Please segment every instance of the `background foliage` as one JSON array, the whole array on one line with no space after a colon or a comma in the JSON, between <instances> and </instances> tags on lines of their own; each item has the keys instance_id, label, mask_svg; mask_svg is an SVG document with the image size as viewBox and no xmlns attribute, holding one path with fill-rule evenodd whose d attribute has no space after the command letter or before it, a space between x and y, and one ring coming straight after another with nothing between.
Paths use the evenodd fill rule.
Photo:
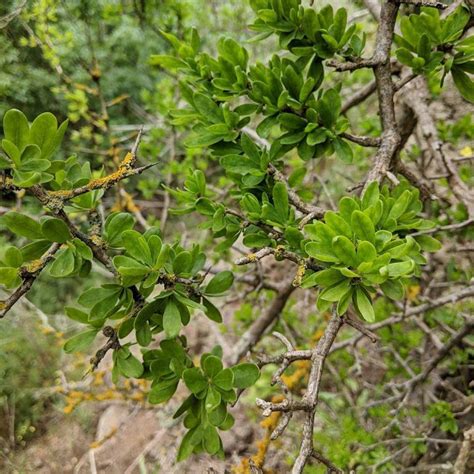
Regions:
<instances>
[{"instance_id":1,"label":"background foliage","mask_svg":"<svg viewBox=\"0 0 474 474\"><path fill-rule=\"evenodd\" d=\"M463 437L472 424L472 224L472 106L473 102L471 12L461 5L446 19L437 8L402 5L392 51L392 70L396 86L404 87L395 101L406 115L399 164L374 177L374 159L383 136L375 94L358 103L354 97L371 86L372 74L360 64L376 50L376 23L363 3L353 2L330 6L323 2L155 0L136 1L36 0L1 4L0 114L3 118L0 282L8 295L27 281L34 281L20 319L14 310L1 320L0 358L3 460L8 469L18 463L17 450L47 431L53 414L79 412L84 401L117 399L148 406L168 402L184 427L172 456L192 464L215 454L236 472L288 472L298 454L303 415L298 413L278 441L271 442L271 433L285 428L290 418L276 406L284 399L300 400L312 375L307 356L275 373L282 349L310 351L321 338L332 311L351 320L325 363L313 439L319 456L308 460L305 472L325 472L328 458L335 469L386 472L432 464L449 470L460 456ZM255 444L247 441L230 453L220 436L243 414L253 419ZM427 96L418 98L412 113L400 97L424 76ZM98 391L97 366L111 365L110 391ZM192 330L193 324L205 328L204 338ZM278 338L263 336L268 326ZM39 327L21 320L39 320ZM138 377L144 385L129 385Z\"/></svg>"}]
</instances>

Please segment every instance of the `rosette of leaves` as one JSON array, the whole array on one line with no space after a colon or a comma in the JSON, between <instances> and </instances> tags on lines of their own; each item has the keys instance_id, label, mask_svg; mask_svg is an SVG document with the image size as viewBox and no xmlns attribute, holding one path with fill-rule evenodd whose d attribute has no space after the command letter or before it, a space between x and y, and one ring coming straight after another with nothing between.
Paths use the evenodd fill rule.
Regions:
<instances>
[{"instance_id":1,"label":"rosette of leaves","mask_svg":"<svg viewBox=\"0 0 474 474\"><path fill-rule=\"evenodd\" d=\"M170 211L174 214L181 215L196 211L207 219L199 227L211 230L214 238L224 238L224 241L219 244L216 248L217 252L227 249L235 242L241 233L242 229L239 219L235 216L228 213L224 205L216 200L209 198L206 188L206 183L204 174L199 170L195 170L186 178L183 188L179 189L166 188L180 205Z\"/></svg>"},{"instance_id":2,"label":"rosette of leaves","mask_svg":"<svg viewBox=\"0 0 474 474\"><path fill-rule=\"evenodd\" d=\"M341 8L335 12L330 4L317 11L312 8L305 8L300 0L252 0L250 3L257 16L256 20L250 27L259 33L253 40L258 41L266 38L272 34L278 34L281 47L288 49L299 57L314 56L321 58L330 58L336 54L347 55L361 55L366 38L355 35L356 25L354 24L347 28L347 9Z\"/></svg>"},{"instance_id":3,"label":"rosette of leaves","mask_svg":"<svg viewBox=\"0 0 474 474\"><path fill-rule=\"evenodd\" d=\"M308 255L323 266L323 270L305 276L302 283L305 288L316 286L321 287L317 304L321 311L336 303L338 314L343 315L352 303L358 314L368 321L373 322L375 318L371 295L375 293L378 286L387 297L396 300L403 298L405 283L413 276L419 274L419 266L427 263L421 251L437 251L440 247L440 242L428 235L409 236L410 231L430 228L434 224L418 216L422 208L418 189L411 188L405 181L391 191L386 185L380 191L377 182L371 182L361 198L343 197L339 203L339 211L327 211L323 222L316 222L305 226L304 231L309 238L304 247Z\"/></svg>"},{"instance_id":4,"label":"rosette of leaves","mask_svg":"<svg viewBox=\"0 0 474 474\"><path fill-rule=\"evenodd\" d=\"M256 224L247 226L244 230L244 235L243 242L247 247L254 248L259 248L267 246L275 247L281 244L290 249L300 253L300 244L304 237L302 233L298 230L298 226L294 208L289 205L288 192L285 184L281 182L276 182L273 186L270 196L265 192L262 193L259 200L254 194L248 193L244 194L240 202L241 207L244 211L250 222ZM272 232L265 232L258 223L264 223L281 231L277 236Z\"/></svg>"},{"instance_id":5,"label":"rosette of leaves","mask_svg":"<svg viewBox=\"0 0 474 474\"><path fill-rule=\"evenodd\" d=\"M80 240L72 236L64 221L50 216L44 216L38 221L22 213L11 211L2 216L1 222L16 235L32 241L18 248L14 247L6 247L3 252L2 265L0 269L0 283L10 288L18 286L21 281L18 276L21 267L33 274L36 270L37 261L48 249L55 242L61 244L60 248L54 255L53 261L48 266L50 275L57 278L76 276L86 277L91 270L92 252L89 247Z\"/></svg>"},{"instance_id":6,"label":"rosette of leaves","mask_svg":"<svg viewBox=\"0 0 474 474\"><path fill-rule=\"evenodd\" d=\"M181 443L178 453L178 461L183 460L193 453L205 452L222 457L224 455L222 442L219 435L218 430L228 430L234 425L234 418L228 411L227 406L237 400L236 389L244 389L254 384L259 377L259 370L256 365L248 363L239 364L230 368L224 368L222 361L222 350L218 347L214 348L212 353L206 353L201 356L199 367L194 365L182 345L182 339L162 341L158 350L150 350L144 354L145 377L149 377L153 380L149 398L150 402L155 404L167 402L176 391L181 379L184 383L187 389L191 392L175 413L174 418L184 415L184 425L188 430Z\"/></svg>"},{"instance_id":7,"label":"rosette of leaves","mask_svg":"<svg viewBox=\"0 0 474 474\"><path fill-rule=\"evenodd\" d=\"M437 8L422 7L420 14L414 14L402 18L400 23L401 35L395 38L400 47L395 51L399 61L411 67L416 74L424 73L429 75L441 74L441 84L449 72L451 73L455 84L463 97L470 102L474 102L474 84L470 76L474 71L474 36L461 39L471 16L468 7L461 5L449 15L442 19Z\"/></svg>"},{"instance_id":8,"label":"rosette of leaves","mask_svg":"<svg viewBox=\"0 0 474 474\"><path fill-rule=\"evenodd\" d=\"M310 38L303 35L308 46L301 45L290 48L296 59L274 55L267 65L259 63L249 67L247 51L231 39L225 38L218 42L219 56L215 59L204 53L198 53L199 41L196 33L192 32L192 47L169 34L165 34L176 51L177 57L165 55L153 56L151 62L169 69L178 69L186 76L180 87L183 96L190 106L172 112L174 125L193 125L193 132L184 143L189 147L209 147L216 156L234 155L239 153L239 135L242 128L249 123L251 117L260 114L264 117L255 129L261 137L267 138L277 125L282 133L274 139L270 153L270 160L277 159L296 146L300 157L305 160L336 152L337 156L345 161L352 161L352 150L348 143L339 136L348 129L349 124L346 118L340 117L341 101L337 90L318 91L324 78L323 59L333 56L338 49L335 45L345 44L353 34L355 25L346 31L346 11L340 8L334 16L332 7L325 7L317 16L314 10L301 8L309 19L304 23ZM233 101L244 95L254 103L241 103L233 108ZM324 52L318 50L322 44L326 44ZM314 36L313 28L317 28L318 36ZM303 27L293 25L299 32ZM244 168L245 164L243 159L239 168ZM274 9L279 9L276 1ZM284 1L284 11L288 7Z\"/></svg>"},{"instance_id":9,"label":"rosette of leaves","mask_svg":"<svg viewBox=\"0 0 474 474\"><path fill-rule=\"evenodd\" d=\"M56 168L61 165L61 161L51 161L52 156L61 143L68 124L67 120L58 126L57 118L49 112L41 114L30 124L24 114L16 109L10 109L5 113L3 121L4 137L2 141L2 148L6 155L0 155L0 169L7 170L11 173L13 184L16 186L26 188L34 185L51 181Z\"/></svg>"},{"instance_id":10,"label":"rosette of leaves","mask_svg":"<svg viewBox=\"0 0 474 474\"><path fill-rule=\"evenodd\" d=\"M307 160L336 152L338 157L346 161L352 161L352 150L345 140L339 137L349 126L347 119L340 116L341 104L339 93L334 89L316 92L324 79L324 68L319 60L314 61L306 68L306 62L292 61L286 57L282 59L275 55L271 61L269 67L259 64L250 69L251 88L249 98L262 105L261 112L265 117L256 128L257 133L264 138L268 137L276 126L280 126L281 134L273 140L271 153L272 159L277 158L296 147L301 158Z\"/></svg>"}]
</instances>

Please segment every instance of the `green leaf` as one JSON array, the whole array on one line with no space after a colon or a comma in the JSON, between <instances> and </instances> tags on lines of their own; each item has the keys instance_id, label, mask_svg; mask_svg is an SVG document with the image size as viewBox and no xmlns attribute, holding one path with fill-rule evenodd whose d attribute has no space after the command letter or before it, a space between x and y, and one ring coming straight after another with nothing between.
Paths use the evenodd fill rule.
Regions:
<instances>
[{"instance_id":1,"label":"green leaf","mask_svg":"<svg viewBox=\"0 0 474 474\"><path fill-rule=\"evenodd\" d=\"M207 452L212 455L217 453L221 447L221 441L219 436L215 427L209 424L204 430L204 446Z\"/></svg>"},{"instance_id":2,"label":"green leaf","mask_svg":"<svg viewBox=\"0 0 474 474\"><path fill-rule=\"evenodd\" d=\"M173 262L173 271L176 275L185 274L189 273L192 265L192 254L188 251L183 251L178 254Z\"/></svg>"},{"instance_id":3,"label":"green leaf","mask_svg":"<svg viewBox=\"0 0 474 474\"><path fill-rule=\"evenodd\" d=\"M175 302L171 298L167 304L165 310L163 314L163 328L166 334L169 338L177 336L182 326L181 318L179 310Z\"/></svg>"},{"instance_id":4,"label":"green leaf","mask_svg":"<svg viewBox=\"0 0 474 474\"><path fill-rule=\"evenodd\" d=\"M376 247L380 250L383 249L384 245L390 241L392 237L392 233L388 231L384 230L380 230L375 233L375 243Z\"/></svg>"},{"instance_id":5,"label":"green leaf","mask_svg":"<svg viewBox=\"0 0 474 474\"><path fill-rule=\"evenodd\" d=\"M258 248L270 245L271 244L271 240L265 234L261 233L251 233L253 234L248 234L244 236L243 241L244 245L250 248Z\"/></svg>"},{"instance_id":6,"label":"green leaf","mask_svg":"<svg viewBox=\"0 0 474 474\"><path fill-rule=\"evenodd\" d=\"M91 345L95 338L98 332L98 329L89 329L74 336L67 340L64 346L64 351L67 353L77 352L81 352L87 349Z\"/></svg>"},{"instance_id":7,"label":"green leaf","mask_svg":"<svg viewBox=\"0 0 474 474\"><path fill-rule=\"evenodd\" d=\"M40 183L43 181L44 183L43 176L45 175L40 172L32 171L26 171L14 170L13 175L13 185L23 188L27 188Z\"/></svg>"},{"instance_id":8,"label":"green leaf","mask_svg":"<svg viewBox=\"0 0 474 474\"><path fill-rule=\"evenodd\" d=\"M241 389L247 388L251 386L257 381L260 376L260 372L258 367L254 364L248 363L242 363L231 368L234 376L233 387Z\"/></svg>"},{"instance_id":9,"label":"green leaf","mask_svg":"<svg viewBox=\"0 0 474 474\"><path fill-rule=\"evenodd\" d=\"M48 217L43 220L41 226L41 230L45 238L53 242L63 243L72 238L72 237L68 228L64 221L60 219L52 217Z\"/></svg>"},{"instance_id":10,"label":"green leaf","mask_svg":"<svg viewBox=\"0 0 474 474\"><path fill-rule=\"evenodd\" d=\"M359 204L352 198L347 196L342 198L339 202L339 213L344 220L351 226L351 217L354 210L360 210Z\"/></svg>"},{"instance_id":11,"label":"green leaf","mask_svg":"<svg viewBox=\"0 0 474 474\"><path fill-rule=\"evenodd\" d=\"M205 288L204 293L207 295L212 295L214 296L222 294L226 291L232 286L234 278L233 273L229 271L220 272L213 277Z\"/></svg>"},{"instance_id":12,"label":"green leaf","mask_svg":"<svg viewBox=\"0 0 474 474\"><path fill-rule=\"evenodd\" d=\"M146 265L151 265L153 264L150 250L145 238L138 232L133 230L129 230L122 233L122 242L129 255L140 262Z\"/></svg>"},{"instance_id":13,"label":"green leaf","mask_svg":"<svg viewBox=\"0 0 474 474\"><path fill-rule=\"evenodd\" d=\"M222 111L216 103L211 99L205 95L201 93L195 93L193 96L193 100L196 110L208 120L216 124L224 122Z\"/></svg>"},{"instance_id":14,"label":"green leaf","mask_svg":"<svg viewBox=\"0 0 474 474\"><path fill-rule=\"evenodd\" d=\"M337 262L338 258L333 252L332 245L325 242L308 242L305 246L305 250L309 256L314 258L323 262Z\"/></svg>"},{"instance_id":15,"label":"green leaf","mask_svg":"<svg viewBox=\"0 0 474 474\"><path fill-rule=\"evenodd\" d=\"M54 151L55 145L55 139L57 128L57 120L55 116L49 112L45 112L36 117L31 126L30 133L30 142L38 145L41 150L41 158L47 158Z\"/></svg>"},{"instance_id":16,"label":"green leaf","mask_svg":"<svg viewBox=\"0 0 474 474\"><path fill-rule=\"evenodd\" d=\"M371 301L364 290L358 286L355 291L355 304L357 308L362 316L367 322L371 323L375 321L375 315L373 307Z\"/></svg>"},{"instance_id":17,"label":"green leaf","mask_svg":"<svg viewBox=\"0 0 474 474\"><path fill-rule=\"evenodd\" d=\"M334 149L337 157L342 161L346 163L351 163L353 159L353 152L351 146L344 140L340 138L336 138L333 142Z\"/></svg>"},{"instance_id":18,"label":"green leaf","mask_svg":"<svg viewBox=\"0 0 474 474\"><path fill-rule=\"evenodd\" d=\"M282 77L282 81L288 91L293 98L298 99L300 91L303 85L303 79L301 73L294 68L290 63L284 71Z\"/></svg>"},{"instance_id":19,"label":"green leaf","mask_svg":"<svg viewBox=\"0 0 474 474\"><path fill-rule=\"evenodd\" d=\"M232 370L227 368L220 371L212 380L215 385L223 390L231 390L233 386L234 382L234 374Z\"/></svg>"},{"instance_id":20,"label":"green leaf","mask_svg":"<svg viewBox=\"0 0 474 474\"><path fill-rule=\"evenodd\" d=\"M281 223L285 223L288 217L289 209L288 198L288 194L287 189L285 184L281 182L278 182L274 185L272 194L274 203L274 206L276 211L280 217Z\"/></svg>"},{"instance_id":21,"label":"green leaf","mask_svg":"<svg viewBox=\"0 0 474 474\"><path fill-rule=\"evenodd\" d=\"M332 246L334 251L339 260L348 266L356 267L357 263L355 247L351 240L349 240L346 236L341 235L334 238L332 242Z\"/></svg>"},{"instance_id":22,"label":"green leaf","mask_svg":"<svg viewBox=\"0 0 474 474\"><path fill-rule=\"evenodd\" d=\"M27 171L34 170L34 167L30 168L26 166L30 161L36 161L40 158L41 154L41 149L37 145L33 144L29 144L22 150L20 161L22 170ZM46 170L50 164L46 159L42 161L46 161L47 165Z\"/></svg>"},{"instance_id":23,"label":"green leaf","mask_svg":"<svg viewBox=\"0 0 474 474\"><path fill-rule=\"evenodd\" d=\"M74 238L72 241L78 255L79 255L84 259L90 261L92 261L93 257L93 253L90 247L86 244L77 238Z\"/></svg>"},{"instance_id":24,"label":"green leaf","mask_svg":"<svg viewBox=\"0 0 474 474\"><path fill-rule=\"evenodd\" d=\"M182 461L188 458L192 453L196 444L193 439L193 436L195 432L196 428L195 429L188 431L183 438L181 442L180 446L178 450L177 459L178 462Z\"/></svg>"},{"instance_id":25,"label":"green leaf","mask_svg":"<svg viewBox=\"0 0 474 474\"><path fill-rule=\"evenodd\" d=\"M150 65L163 67L165 69L172 69L170 70L181 68L186 68L188 67L186 63L180 59L174 56L168 55L160 55L156 54L151 56L149 61Z\"/></svg>"},{"instance_id":26,"label":"green leaf","mask_svg":"<svg viewBox=\"0 0 474 474\"><path fill-rule=\"evenodd\" d=\"M69 318L82 324L88 324L88 314L85 312L73 307L65 307L65 310L66 314Z\"/></svg>"},{"instance_id":27,"label":"green leaf","mask_svg":"<svg viewBox=\"0 0 474 474\"><path fill-rule=\"evenodd\" d=\"M150 326L150 325L147 320L146 322L145 322L137 328L136 326L136 337L137 341L140 346L144 347L148 346L151 343L152 339L152 334Z\"/></svg>"},{"instance_id":28,"label":"green leaf","mask_svg":"<svg viewBox=\"0 0 474 474\"><path fill-rule=\"evenodd\" d=\"M67 276L74 272L75 264L74 252L71 248L67 247L68 248L61 249L56 253L54 261L50 268L50 272L51 276L58 278L62 278Z\"/></svg>"},{"instance_id":29,"label":"green leaf","mask_svg":"<svg viewBox=\"0 0 474 474\"><path fill-rule=\"evenodd\" d=\"M214 410L220 405L221 401L221 396L219 392L211 386L208 391L206 396L205 403L205 409L209 412Z\"/></svg>"},{"instance_id":30,"label":"green leaf","mask_svg":"<svg viewBox=\"0 0 474 474\"><path fill-rule=\"evenodd\" d=\"M8 246L4 252L3 260L6 265L10 267L19 268L22 264L24 260L22 253L19 249L13 246Z\"/></svg>"},{"instance_id":31,"label":"green leaf","mask_svg":"<svg viewBox=\"0 0 474 474\"><path fill-rule=\"evenodd\" d=\"M415 57L407 48L403 47L402 48L398 48L395 52L397 58L401 63L411 67L413 67Z\"/></svg>"},{"instance_id":32,"label":"green leaf","mask_svg":"<svg viewBox=\"0 0 474 474\"><path fill-rule=\"evenodd\" d=\"M422 250L429 252L436 252L442 248L442 246L441 242L434 238L430 236L426 235L421 235L413 237L420 246Z\"/></svg>"},{"instance_id":33,"label":"green leaf","mask_svg":"<svg viewBox=\"0 0 474 474\"><path fill-rule=\"evenodd\" d=\"M211 320L215 322L220 323L223 321L222 316L218 308L214 305L206 298L202 297L202 303L206 309L205 312L206 316Z\"/></svg>"},{"instance_id":34,"label":"green leaf","mask_svg":"<svg viewBox=\"0 0 474 474\"><path fill-rule=\"evenodd\" d=\"M40 258L48 249L51 245L50 241L44 240L37 240L22 247L21 250L23 256L23 260L27 262L33 260Z\"/></svg>"},{"instance_id":35,"label":"green leaf","mask_svg":"<svg viewBox=\"0 0 474 474\"><path fill-rule=\"evenodd\" d=\"M119 352L123 351L123 347L116 352L118 352L116 362L119 372L126 377L138 378L142 375L143 371L143 366L141 362L137 358L131 354L126 357L121 357Z\"/></svg>"},{"instance_id":36,"label":"green leaf","mask_svg":"<svg viewBox=\"0 0 474 474\"><path fill-rule=\"evenodd\" d=\"M18 150L16 146L12 143L7 140L2 140L2 146L4 150L10 158L10 159L0 154L0 169L2 170L12 168L13 162L17 167L20 162L20 155Z\"/></svg>"},{"instance_id":37,"label":"green leaf","mask_svg":"<svg viewBox=\"0 0 474 474\"><path fill-rule=\"evenodd\" d=\"M403 299L404 295L404 287L400 280L388 280L380 285L382 290L386 296L393 300L399 300Z\"/></svg>"},{"instance_id":38,"label":"green leaf","mask_svg":"<svg viewBox=\"0 0 474 474\"><path fill-rule=\"evenodd\" d=\"M204 376L199 368L195 367L193 368L187 369L183 372L182 376L185 383L187 387L192 393L197 394L205 390L208 386L208 382Z\"/></svg>"},{"instance_id":39,"label":"green leaf","mask_svg":"<svg viewBox=\"0 0 474 474\"><path fill-rule=\"evenodd\" d=\"M3 125L5 138L14 144L18 149L20 153L29 141L30 128L26 116L20 111L16 109L10 109L5 114L3 120Z\"/></svg>"},{"instance_id":40,"label":"green leaf","mask_svg":"<svg viewBox=\"0 0 474 474\"><path fill-rule=\"evenodd\" d=\"M379 191L379 185L377 181L372 181L366 188L362 197L361 202L362 206L362 210L364 210L371 206L376 205L379 199L380 192Z\"/></svg>"},{"instance_id":41,"label":"green leaf","mask_svg":"<svg viewBox=\"0 0 474 474\"><path fill-rule=\"evenodd\" d=\"M309 288L313 286L318 285L323 287L327 287L339 282L343 279L340 272L331 268L329 268L312 274L304 278L301 287L304 288Z\"/></svg>"},{"instance_id":42,"label":"green leaf","mask_svg":"<svg viewBox=\"0 0 474 474\"><path fill-rule=\"evenodd\" d=\"M377 253L375 248L373 244L367 241L360 241L358 245L357 252L358 263L365 262L372 262L377 257Z\"/></svg>"},{"instance_id":43,"label":"green leaf","mask_svg":"<svg viewBox=\"0 0 474 474\"><path fill-rule=\"evenodd\" d=\"M384 276L388 276L392 278L408 275L413 271L415 265L413 260L409 260L401 262L393 263L387 265L380 268L380 274Z\"/></svg>"},{"instance_id":44,"label":"green leaf","mask_svg":"<svg viewBox=\"0 0 474 474\"><path fill-rule=\"evenodd\" d=\"M412 198L412 192L409 190L405 190L398 198L393 205L389 212L388 219L392 219L396 220L405 213Z\"/></svg>"},{"instance_id":45,"label":"green leaf","mask_svg":"<svg viewBox=\"0 0 474 474\"><path fill-rule=\"evenodd\" d=\"M335 212L331 211L327 211L325 214L324 219L328 226L335 231L336 235L343 235L350 239L352 238L352 230L350 226L340 215Z\"/></svg>"},{"instance_id":46,"label":"green leaf","mask_svg":"<svg viewBox=\"0 0 474 474\"><path fill-rule=\"evenodd\" d=\"M104 228L105 229L104 236L105 241L112 247L119 247L122 243L122 233L133 228L135 220L131 214L127 213L113 213L107 217Z\"/></svg>"},{"instance_id":47,"label":"green leaf","mask_svg":"<svg viewBox=\"0 0 474 474\"><path fill-rule=\"evenodd\" d=\"M14 211L10 211L3 216L2 219L5 224L10 231L15 234L21 236L34 240L37 239L42 239L43 235L41 230L41 226L38 222L27 216Z\"/></svg>"},{"instance_id":48,"label":"green leaf","mask_svg":"<svg viewBox=\"0 0 474 474\"><path fill-rule=\"evenodd\" d=\"M330 30L333 37L339 42L340 42L344 34L345 29L347 24L347 12L346 8L339 8L336 12L334 16L334 22Z\"/></svg>"},{"instance_id":49,"label":"green leaf","mask_svg":"<svg viewBox=\"0 0 474 474\"><path fill-rule=\"evenodd\" d=\"M223 368L222 362L219 357L212 355L207 355L202 361L202 368L205 374L212 378L220 372Z\"/></svg>"},{"instance_id":50,"label":"green leaf","mask_svg":"<svg viewBox=\"0 0 474 474\"><path fill-rule=\"evenodd\" d=\"M371 219L361 211L357 210L352 213L351 221L352 229L357 237L361 240L366 240L374 243L375 237L375 230L374 225Z\"/></svg>"},{"instance_id":51,"label":"green leaf","mask_svg":"<svg viewBox=\"0 0 474 474\"><path fill-rule=\"evenodd\" d=\"M176 379L166 380L161 381L153 386L150 391L148 397L148 401L153 404L158 404L166 402L171 399L175 392L178 386L179 380L177 377Z\"/></svg>"},{"instance_id":52,"label":"green leaf","mask_svg":"<svg viewBox=\"0 0 474 474\"><path fill-rule=\"evenodd\" d=\"M150 269L139 262L129 257L118 255L113 258L113 263L121 275L125 277L137 277L137 282L148 273L149 273Z\"/></svg>"},{"instance_id":53,"label":"green leaf","mask_svg":"<svg viewBox=\"0 0 474 474\"><path fill-rule=\"evenodd\" d=\"M13 287L17 280L18 280L19 283L18 274L18 269L13 267L0 267L0 284L4 285L7 287Z\"/></svg>"},{"instance_id":54,"label":"green leaf","mask_svg":"<svg viewBox=\"0 0 474 474\"><path fill-rule=\"evenodd\" d=\"M332 302L336 302L340 300L351 288L351 279L344 279L344 280L329 287L321 292L319 297L324 300Z\"/></svg>"},{"instance_id":55,"label":"green leaf","mask_svg":"<svg viewBox=\"0 0 474 474\"><path fill-rule=\"evenodd\" d=\"M353 296L353 289L351 289L351 290L344 294L337 303L336 311L339 316L343 315L347 310L349 306L351 300Z\"/></svg>"}]
</instances>

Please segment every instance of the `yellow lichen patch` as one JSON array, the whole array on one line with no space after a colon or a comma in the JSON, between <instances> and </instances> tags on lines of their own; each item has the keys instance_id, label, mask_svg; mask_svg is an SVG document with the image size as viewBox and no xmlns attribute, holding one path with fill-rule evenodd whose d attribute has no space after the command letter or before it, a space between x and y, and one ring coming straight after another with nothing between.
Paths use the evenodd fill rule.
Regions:
<instances>
[{"instance_id":1,"label":"yellow lichen patch","mask_svg":"<svg viewBox=\"0 0 474 474\"><path fill-rule=\"evenodd\" d=\"M310 361L303 360L301 361L297 361L294 363L296 370L290 375L282 375L282 381L293 391L302 379L303 380L308 374L310 365Z\"/></svg>"},{"instance_id":2,"label":"yellow lichen patch","mask_svg":"<svg viewBox=\"0 0 474 474\"><path fill-rule=\"evenodd\" d=\"M99 235L95 234L91 236L91 241L96 245L101 247L104 246L105 242L104 241Z\"/></svg>"},{"instance_id":3,"label":"yellow lichen patch","mask_svg":"<svg viewBox=\"0 0 474 474\"><path fill-rule=\"evenodd\" d=\"M255 254L253 253L251 253L246 256L246 257L249 262L253 262L257 261L257 258Z\"/></svg>"},{"instance_id":4,"label":"yellow lichen patch","mask_svg":"<svg viewBox=\"0 0 474 474\"><path fill-rule=\"evenodd\" d=\"M132 213L139 212L139 208L138 207L135 203L132 196L124 190L123 194L124 202L124 206L125 210L127 210Z\"/></svg>"},{"instance_id":5,"label":"yellow lichen patch","mask_svg":"<svg viewBox=\"0 0 474 474\"><path fill-rule=\"evenodd\" d=\"M136 157L132 152L128 152L120 164L118 169L114 172L104 177L93 179L86 185L85 184L86 189L90 191L98 189L106 189L112 186L125 177L127 174L133 167ZM58 198L61 205L63 200L74 197L74 190L59 190L49 192L48 195L51 199Z\"/></svg>"},{"instance_id":6,"label":"yellow lichen patch","mask_svg":"<svg viewBox=\"0 0 474 474\"><path fill-rule=\"evenodd\" d=\"M311 340L314 342L318 341L322 336L324 334L324 330L322 329L317 329L313 335L312 334Z\"/></svg>"},{"instance_id":7,"label":"yellow lichen patch","mask_svg":"<svg viewBox=\"0 0 474 474\"><path fill-rule=\"evenodd\" d=\"M420 292L420 286L418 285L412 285L408 287L407 292L407 299L410 301L414 301L418 296Z\"/></svg>"},{"instance_id":8,"label":"yellow lichen patch","mask_svg":"<svg viewBox=\"0 0 474 474\"><path fill-rule=\"evenodd\" d=\"M50 197L68 198L71 194L72 193L71 190L59 190L55 191L49 191L48 193Z\"/></svg>"},{"instance_id":9,"label":"yellow lichen patch","mask_svg":"<svg viewBox=\"0 0 474 474\"><path fill-rule=\"evenodd\" d=\"M42 268L42 267L44 263L41 259L38 259L34 260L29 263L24 267L28 273L34 273Z\"/></svg>"},{"instance_id":10,"label":"yellow lichen patch","mask_svg":"<svg viewBox=\"0 0 474 474\"><path fill-rule=\"evenodd\" d=\"M466 146L460 150L460 155L463 157L469 157L473 155L473 151L471 147L470 146Z\"/></svg>"},{"instance_id":11,"label":"yellow lichen patch","mask_svg":"<svg viewBox=\"0 0 474 474\"><path fill-rule=\"evenodd\" d=\"M298 269L292 284L296 287L300 286L306 271L306 267L305 263L303 263L298 266Z\"/></svg>"},{"instance_id":12,"label":"yellow lichen patch","mask_svg":"<svg viewBox=\"0 0 474 474\"><path fill-rule=\"evenodd\" d=\"M113 384L105 387L104 375L109 372L106 369L95 372L90 385L82 390L72 390L66 391L59 386L56 391L65 394L65 400L66 404L62 411L67 414L72 413L77 406L84 402L104 402L113 400L126 401L142 405L146 404L146 399L150 386L150 382L145 380L138 380L134 381L127 379L123 382L123 385L117 386ZM99 386L103 390L96 390Z\"/></svg>"},{"instance_id":13,"label":"yellow lichen patch","mask_svg":"<svg viewBox=\"0 0 474 474\"><path fill-rule=\"evenodd\" d=\"M133 154L134 153L128 152L122 161L120 165L120 168L125 168L129 169L133 166L135 159L135 155Z\"/></svg>"},{"instance_id":14,"label":"yellow lichen patch","mask_svg":"<svg viewBox=\"0 0 474 474\"><path fill-rule=\"evenodd\" d=\"M105 370L96 370L94 373L94 378L92 384L96 386L103 385L104 383Z\"/></svg>"}]
</instances>

